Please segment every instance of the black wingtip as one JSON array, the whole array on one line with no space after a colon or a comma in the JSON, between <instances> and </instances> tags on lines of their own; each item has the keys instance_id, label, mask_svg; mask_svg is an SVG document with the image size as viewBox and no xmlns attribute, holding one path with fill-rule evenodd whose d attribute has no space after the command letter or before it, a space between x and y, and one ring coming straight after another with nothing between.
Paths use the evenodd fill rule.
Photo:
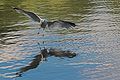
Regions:
<instances>
[{"instance_id":1,"label":"black wingtip","mask_svg":"<svg viewBox=\"0 0 120 80\"><path fill-rule=\"evenodd\" d=\"M75 23L67 21L59 20L60 21L64 22L69 24L73 27L77 26Z\"/></svg>"},{"instance_id":2,"label":"black wingtip","mask_svg":"<svg viewBox=\"0 0 120 80\"><path fill-rule=\"evenodd\" d=\"M18 9L16 7L12 6L10 7L13 9Z\"/></svg>"},{"instance_id":3,"label":"black wingtip","mask_svg":"<svg viewBox=\"0 0 120 80\"><path fill-rule=\"evenodd\" d=\"M14 7L12 8L15 10L22 10L20 8Z\"/></svg>"},{"instance_id":4,"label":"black wingtip","mask_svg":"<svg viewBox=\"0 0 120 80\"><path fill-rule=\"evenodd\" d=\"M23 10L17 7L11 6L12 9L17 10Z\"/></svg>"},{"instance_id":5,"label":"black wingtip","mask_svg":"<svg viewBox=\"0 0 120 80\"><path fill-rule=\"evenodd\" d=\"M16 12L21 13L25 11L21 9L16 7L12 7Z\"/></svg>"}]
</instances>

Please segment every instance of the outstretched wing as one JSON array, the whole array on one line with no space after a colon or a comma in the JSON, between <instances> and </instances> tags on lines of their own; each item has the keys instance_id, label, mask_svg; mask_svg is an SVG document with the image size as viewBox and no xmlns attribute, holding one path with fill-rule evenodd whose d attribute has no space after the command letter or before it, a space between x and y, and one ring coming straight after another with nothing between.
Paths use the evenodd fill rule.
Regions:
<instances>
[{"instance_id":1,"label":"outstretched wing","mask_svg":"<svg viewBox=\"0 0 120 80\"><path fill-rule=\"evenodd\" d=\"M67 21L59 20L65 24L68 24L72 26L73 27L77 26L76 25L75 23Z\"/></svg>"},{"instance_id":2,"label":"outstretched wing","mask_svg":"<svg viewBox=\"0 0 120 80\"><path fill-rule=\"evenodd\" d=\"M60 21L48 22L48 27L51 27L49 28L54 27L69 28L77 26L76 25L76 24L71 22L59 20Z\"/></svg>"},{"instance_id":3,"label":"outstretched wing","mask_svg":"<svg viewBox=\"0 0 120 80\"><path fill-rule=\"evenodd\" d=\"M41 20L39 16L32 12L26 11L22 9L18 8L12 8L15 10L19 13L21 13L25 15L31 19L36 22L40 22L40 20Z\"/></svg>"}]
</instances>

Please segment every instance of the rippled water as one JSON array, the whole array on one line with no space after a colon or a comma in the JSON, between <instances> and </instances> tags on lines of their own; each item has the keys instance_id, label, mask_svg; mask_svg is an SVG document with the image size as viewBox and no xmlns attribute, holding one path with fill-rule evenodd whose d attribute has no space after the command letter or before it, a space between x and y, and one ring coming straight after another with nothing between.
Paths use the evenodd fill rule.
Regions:
<instances>
[{"instance_id":1,"label":"rippled water","mask_svg":"<svg viewBox=\"0 0 120 80\"><path fill-rule=\"evenodd\" d=\"M45 80L120 80L120 26L119 28L120 22L120 0L17 0L19 1L13 0L0 0L0 80L32 80L36 79ZM52 30L46 29L43 31L41 28L39 31L39 24L32 22L27 18L23 15L17 13L11 8L12 6L19 7L36 13L43 18L50 20L65 20L75 22L78 26L73 29L57 29ZM37 33L40 32L40 34Z\"/></svg>"}]
</instances>

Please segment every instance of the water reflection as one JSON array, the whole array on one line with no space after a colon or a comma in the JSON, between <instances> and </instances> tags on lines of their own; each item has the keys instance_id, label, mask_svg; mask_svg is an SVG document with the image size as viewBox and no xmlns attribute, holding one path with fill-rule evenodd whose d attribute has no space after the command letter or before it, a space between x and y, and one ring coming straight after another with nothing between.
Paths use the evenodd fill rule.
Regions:
<instances>
[{"instance_id":1,"label":"water reflection","mask_svg":"<svg viewBox=\"0 0 120 80\"><path fill-rule=\"evenodd\" d=\"M21 34L16 34L12 35L8 34L0 34L0 43L1 45L5 45L16 44L18 42L16 41L13 42L12 40L13 40L17 39L16 40L21 36L23 35ZM10 41L10 40L11 40L11 41Z\"/></svg>"},{"instance_id":2,"label":"water reflection","mask_svg":"<svg viewBox=\"0 0 120 80\"><path fill-rule=\"evenodd\" d=\"M68 58L72 58L76 56L76 53L74 53L70 51L65 51L57 49L51 49L53 48L48 49L44 48L46 49L42 49L40 53L41 54L39 54L33 57L35 58L31 61L33 62L30 62L27 66L20 68L20 71L15 74L20 77L23 73L27 71L38 67L39 64L43 61L47 61L47 58L53 56L61 58L67 57Z\"/></svg>"}]
</instances>

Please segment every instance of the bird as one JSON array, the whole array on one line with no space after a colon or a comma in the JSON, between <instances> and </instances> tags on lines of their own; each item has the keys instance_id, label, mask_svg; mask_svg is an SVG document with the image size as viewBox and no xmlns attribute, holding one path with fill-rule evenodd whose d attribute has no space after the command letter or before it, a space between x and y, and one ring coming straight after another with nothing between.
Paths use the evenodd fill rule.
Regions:
<instances>
[{"instance_id":1,"label":"bird","mask_svg":"<svg viewBox=\"0 0 120 80\"><path fill-rule=\"evenodd\" d=\"M31 19L35 22L41 23L40 24L41 28L48 28L46 27L51 28L55 27L68 28L66 29L71 28L72 28L76 26L76 24L72 22L62 20L50 21L49 21L45 19L43 19L39 16L33 12L24 10L20 8L14 7L12 8L19 13L23 14Z\"/></svg>"}]
</instances>

